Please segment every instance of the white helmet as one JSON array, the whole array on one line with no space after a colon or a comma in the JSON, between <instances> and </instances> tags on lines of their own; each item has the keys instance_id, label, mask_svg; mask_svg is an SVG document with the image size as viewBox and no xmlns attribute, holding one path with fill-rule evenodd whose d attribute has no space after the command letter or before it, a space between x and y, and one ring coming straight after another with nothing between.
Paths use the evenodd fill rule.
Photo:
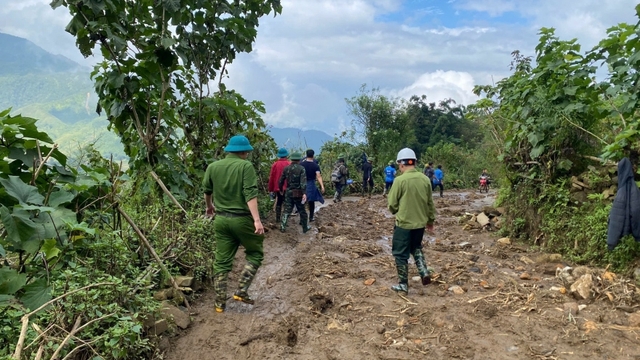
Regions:
<instances>
[{"instance_id":1,"label":"white helmet","mask_svg":"<svg viewBox=\"0 0 640 360\"><path fill-rule=\"evenodd\" d=\"M403 160L414 160L414 164L415 164L415 160L417 160L415 153L412 149L408 148L404 148L398 152L397 159L396 161L399 162Z\"/></svg>"}]
</instances>

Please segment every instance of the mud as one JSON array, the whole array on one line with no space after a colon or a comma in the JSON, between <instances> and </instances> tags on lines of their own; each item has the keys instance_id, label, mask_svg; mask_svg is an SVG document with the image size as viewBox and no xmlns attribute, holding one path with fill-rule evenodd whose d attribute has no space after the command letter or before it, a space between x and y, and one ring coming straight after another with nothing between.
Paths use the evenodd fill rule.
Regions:
<instances>
[{"instance_id":1,"label":"mud","mask_svg":"<svg viewBox=\"0 0 640 360\"><path fill-rule=\"evenodd\" d=\"M175 336L163 358L172 360L213 359L604 359L640 359L640 325L628 320L639 311L640 297L634 284L602 269L588 269L593 275L592 299L578 300L571 295L567 280L555 275L568 264L558 257L536 253L523 246L496 244L497 235L483 230L464 231L458 220L466 212L477 212L493 202L495 196L470 192L446 192L444 198L435 197L438 216L435 241L425 236L425 253L428 263L435 271L432 284L423 287L419 281L410 280L408 297L400 297L388 288L396 282L395 267L391 251L393 220L382 197L367 199L354 198L320 209L312 231L304 235L293 217L287 234L281 234L273 224L265 239L265 260L250 290L257 303L253 306L229 300L225 314L214 313L212 293L205 293L195 305L194 322L190 328ZM240 251L228 285L233 289L242 265L243 255ZM419 275L411 265L410 278ZM576 312L576 306L587 305Z\"/></svg>"}]
</instances>

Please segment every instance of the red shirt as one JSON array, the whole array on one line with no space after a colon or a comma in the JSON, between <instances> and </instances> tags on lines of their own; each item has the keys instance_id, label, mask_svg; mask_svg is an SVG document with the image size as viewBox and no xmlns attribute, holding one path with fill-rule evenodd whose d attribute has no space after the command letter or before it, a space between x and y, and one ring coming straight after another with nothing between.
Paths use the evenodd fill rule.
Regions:
<instances>
[{"instance_id":1,"label":"red shirt","mask_svg":"<svg viewBox=\"0 0 640 360\"><path fill-rule=\"evenodd\" d=\"M285 168L290 164L289 160L285 158L281 158L272 164L268 185L268 192L279 192L279 180ZM286 183L284 187L286 190Z\"/></svg>"}]
</instances>

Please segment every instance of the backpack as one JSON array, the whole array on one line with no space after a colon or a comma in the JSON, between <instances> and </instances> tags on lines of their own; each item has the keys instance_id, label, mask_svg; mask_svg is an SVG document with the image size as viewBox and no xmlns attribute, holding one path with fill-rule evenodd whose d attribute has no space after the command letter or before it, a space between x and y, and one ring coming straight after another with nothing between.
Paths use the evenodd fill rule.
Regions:
<instances>
[{"instance_id":1,"label":"backpack","mask_svg":"<svg viewBox=\"0 0 640 360\"><path fill-rule=\"evenodd\" d=\"M331 174L331 181L335 183L340 182L341 179L343 175L341 169L342 164L336 164Z\"/></svg>"}]
</instances>

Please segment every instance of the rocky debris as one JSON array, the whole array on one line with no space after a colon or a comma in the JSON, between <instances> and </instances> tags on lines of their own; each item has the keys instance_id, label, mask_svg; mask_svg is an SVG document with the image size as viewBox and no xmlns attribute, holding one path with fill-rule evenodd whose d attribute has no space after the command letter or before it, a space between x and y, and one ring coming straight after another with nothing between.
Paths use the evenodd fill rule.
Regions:
<instances>
[{"instance_id":1,"label":"rocky debris","mask_svg":"<svg viewBox=\"0 0 640 360\"><path fill-rule=\"evenodd\" d=\"M364 285L369 286L375 283L376 281L376 279L374 278L369 278L364 281Z\"/></svg>"},{"instance_id":2,"label":"rocky debris","mask_svg":"<svg viewBox=\"0 0 640 360\"><path fill-rule=\"evenodd\" d=\"M511 242L510 238L506 237L505 237L497 240L497 243L501 245L510 245L511 243Z\"/></svg>"},{"instance_id":3,"label":"rocky debris","mask_svg":"<svg viewBox=\"0 0 640 360\"><path fill-rule=\"evenodd\" d=\"M640 268L636 268L634 272L634 278L635 280L637 285L640 286Z\"/></svg>"},{"instance_id":4,"label":"rocky debris","mask_svg":"<svg viewBox=\"0 0 640 360\"><path fill-rule=\"evenodd\" d=\"M561 254L542 254L537 257L536 256L535 262L538 263L557 263L561 262L563 258Z\"/></svg>"},{"instance_id":5,"label":"rocky debris","mask_svg":"<svg viewBox=\"0 0 640 360\"><path fill-rule=\"evenodd\" d=\"M502 222L500 218L504 211L503 207L498 209L491 207L485 207L482 212L476 213L478 214L465 213L464 216L459 219L459 223L464 224L463 230L467 231L477 229L484 229L490 231L500 229L502 225Z\"/></svg>"},{"instance_id":6,"label":"rocky debris","mask_svg":"<svg viewBox=\"0 0 640 360\"><path fill-rule=\"evenodd\" d=\"M162 307L160 311L162 316L164 320L168 320L172 322L177 326L182 329L186 329L190 324L191 320L187 312L181 310L177 307L166 301L162 303Z\"/></svg>"},{"instance_id":7,"label":"rocky debris","mask_svg":"<svg viewBox=\"0 0 640 360\"><path fill-rule=\"evenodd\" d=\"M169 325L167 321L164 319L159 319L161 320L154 321L152 325L148 329L148 333L152 335L159 335L165 332L169 329Z\"/></svg>"},{"instance_id":8,"label":"rocky debris","mask_svg":"<svg viewBox=\"0 0 640 360\"><path fill-rule=\"evenodd\" d=\"M179 287L191 287L193 283L194 279L193 277L189 276L177 276L174 278L176 283Z\"/></svg>"},{"instance_id":9,"label":"rocky debris","mask_svg":"<svg viewBox=\"0 0 640 360\"><path fill-rule=\"evenodd\" d=\"M577 302L568 302L563 304L563 309L565 314L577 315L579 312L580 311L579 306Z\"/></svg>"},{"instance_id":10,"label":"rocky debris","mask_svg":"<svg viewBox=\"0 0 640 360\"><path fill-rule=\"evenodd\" d=\"M640 312L636 312L628 315L628 320L629 326L634 327L640 327Z\"/></svg>"},{"instance_id":11,"label":"rocky debris","mask_svg":"<svg viewBox=\"0 0 640 360\"><path fill-rule=\"evenodd\" d=\"M448 288L450 289L447 289L457 295L461 295L465 293L465 290L461 287L457 285L455 285Z\"/></svg>"},{"instance_id":12,"label":"rocky debris","mask_svg":"<svg viewBox=\"0 0 640 360\"><path fill-rule=\"evenodd\" d=\"M568 266L567 266L563 268L558 267L557 269L556 267L556 277L562 280L563 284L567 287L572 286L572 285L575 281L575 279L572 275L572 268Z\"/></svg>"},{"instance_id":13,"label":"rocky debris","mask_svg":"<svg viewBox=\"0 0 640 360\"><path fill-rule=\"evenodd\" d=\"M480 225L480 226L484 227L490 224L490 218L486 215L483 213L481 213L476 216L476 220Z\"/></svg>"},{"instance_id":14,"label":"rocky debris","mask_svg":"<svg viewBox=\"0 0 640 360\"><path fill-rule=\"evenodd\" d=\"M530 280L531 278L530 274L526 273L528 272L524 272L518 277L522 280Z\"/></svg>"},{"instance_id":15,"label":"rocky debris","mask_svg":"<svg viewBox=\"0 0 640 360\"><path fill-rule=\"evenodd\" d=\"M521 256L519 260L520 261L528 265L534 264L535 262L529 258L525 256Z\"/></svg>"},{"instance_id":16,"label":"rocky debris","mask_svg":"<svg viewBox=\"0 0 640 360\"><path fill-rule=\"evenodd\" d=\"M593 285L593 276L590 274L584 274L576 281L571 285L570 290L574 297L581 299L587 300L591 299L592 294L591 293L591 289Z\"/></svg>"}]
</instances>

